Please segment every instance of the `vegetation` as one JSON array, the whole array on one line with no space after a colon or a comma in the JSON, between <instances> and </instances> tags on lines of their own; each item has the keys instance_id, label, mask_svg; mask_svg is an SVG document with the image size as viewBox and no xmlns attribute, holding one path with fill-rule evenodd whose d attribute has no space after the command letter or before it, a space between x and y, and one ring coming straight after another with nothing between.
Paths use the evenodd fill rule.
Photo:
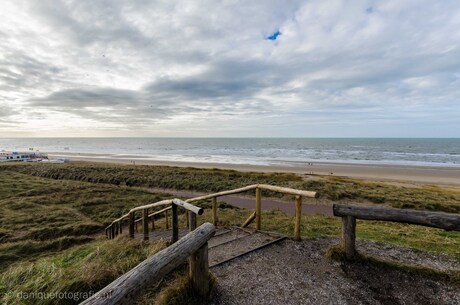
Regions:
<instances>
[{"instance_id":1,"label":"vegetation","mask_svg":"<svg viewBox=\"0 0 460 305\"><path fill-rule=\"evenodd\" d=\"M460 213L460 189L429 185L415 186L396 185L382 182L371 182L354 179L335 177L324 177L308 176L310 179L304 179L300 176L293 174L241 172L230 170L206 169L159 166L147 166L119 165L81 162L68 164L5 164L0 166L0 171L12 171L42 177L61 180L65 179L128 186L168 189L201 191L208 193L231 189L258 183L263 183L317 191L320 195L321 200L373 203L374 204L386 205L398 208L408 208Z\"/></svg>"},{"instance_id":2,"label":"vegetation","mask_svg":"<svg viewBox=\"0 0 460 305\"><path fill-rule=\"evenodd\" d=\"M18 299L18 293L56 293L65 292L94 293L150 255L165 247L164 241L159 243L130 240L122 236L108 241L103 235L104 227L114 219L127 212L130 208L172 197L167 194L146 192L142 187L194 190L210 192L234 188L256 183L266 183L320 191L322 201L360 202L412 208L460 212L460 194L459 189L430 186L418 186L410 187L332 177L320 177L305 179L292 174L273 174L245 173L223 170L205 170L189 168L108 165L79 163L75 164L0 164L0 303L5 304L74 304L79 302L73 299L40 298ZM452 232L412 225L371 221L357 221L357 237L376 241L401 245L417 249L449 254L460 260L460 232ZM177 284L175 289L166 281L151 291L139 304L160 304L171 302L182 303L181 298L190 292L184 269L171 274L170 280ZM339 237L341 232L341 219L331 217L302 215L301 236L312 237ZM292 235L294 228L294 218L278 210L264 212L262 216L262 229ZM221 225L241 225L253 211L235 208L220 201L219 217ZM207 210L198 219L199 223L211 220L210 202L199 202ZM156 227L165 227L163 218L156 221ZM185 218L181 215L181 225L185 227Z\"/></svg>"}]
</instances>

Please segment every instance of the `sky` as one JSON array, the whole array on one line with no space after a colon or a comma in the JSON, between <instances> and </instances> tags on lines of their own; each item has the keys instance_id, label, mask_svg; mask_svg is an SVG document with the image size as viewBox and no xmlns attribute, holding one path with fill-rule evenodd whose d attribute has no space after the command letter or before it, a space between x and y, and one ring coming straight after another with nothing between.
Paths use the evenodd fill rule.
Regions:
<instances>
[{"instance_id":1,"label":"sky","mask_svg":"<svg viewBox=\"0 0 460 305\"><path fill-rule=\"evenodd\" d=\"M429 0L339 1L252 0L154 1L140 0L126 1L2 0L0 16L0 137L279 137L460 137L460 2L456 0L436 1Z\"/></svg>"}]
</instances>

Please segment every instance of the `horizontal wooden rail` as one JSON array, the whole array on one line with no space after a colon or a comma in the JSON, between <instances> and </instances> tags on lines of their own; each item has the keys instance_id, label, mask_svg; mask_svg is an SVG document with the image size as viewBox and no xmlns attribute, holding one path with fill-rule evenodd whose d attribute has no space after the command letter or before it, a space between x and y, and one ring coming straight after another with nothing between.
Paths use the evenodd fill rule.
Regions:
<instances>
[{"instance_id":1,"label":"horizontal wooden rail","mask_svg":"<svg viewBox=\"0 0 460 305\"><path fill-rule=\"evenodd\" d=\"M149 218L163 213L172 209L172 206L170 206L168 207L155 212L149 214L148 216ZM139 218L135 220L135 223L139 222L143 220L143 218ZM129 214L128 215L129 217Z\"/></svg>"},{"instance_id":2,"label":"horizontal wooden rail","mask_svg":"<svg viewBox=\"0 0 460 305\"><path fill-rule=\"evenodd\" d=\"M183 201L179 199L173 199L173 204L180 206L185 209L198 215L202 215L204 211L202 208L195 206L185 201Z\"/></svg>"},{"instance_id":3,"label":"horizontal wooden rail","mask_svg":"<svg viewBox=\"0 0 460 305\"><path fill-rule=\"evenodd\" d=\"M313 198L317 198L319 194L317 192L300 190L285 187L281 187L264 184L259 184L258 187L265 190L268 190L286 194Z\"/></svg>"},{"instance_id":4,"label":"horizontal wooden rail","mask_svg":"<svg viewBox=\"0 0 460 305\"><path fill-rule=\"evenodd\" d=\"M211 223L205 223L182 238L177 242L167 248L148 258L138 265L126 273L80 304L83 305L95 304L100 305L125 304L132 304L134 299L142 292L150 288L155 284L162 280L164 276L186 261L187 258L192 257L193 261L190 267L189 275L194 289L200 294L205 295L209 293L209 276L207 250L207 242L215 233L216 229Z\"/></svg>"},{"instance_id":5,"label":"horizontal wooden rail","mask_svg":"<svg viewBox=\"0 0 460 305\"><path fill-rule=\"evenodd\" d=\"M460 231L460 214L453 214L441 212L423 211L407 209L399 209L383 207L372 207L334 204L333 207L334 216L342 217L342 247L345 253L346 259L352 259L356 253L355 239L356 233L356 219L384 221L388 221L426 226L448 230Z\"/></svg>"},{"instance_id":6,"label":"horizontal wooden rail","mask_svg":"<svg viewBox=\"0 0 460 305\"><path fill-rule=\"evenodd\" d=\"M197 201L210 199L212 198L224 196L228 195L241 193L244 192L258 188L257 187L257 185L250 185L248 186L236 189L225 191L220 192L202 196L189 199L186 200L186 202L193 202Z\"/></svg>"},{"instance_id":7,"label":"horizontal wooden rail","mask_svg":"<svg viewBox=\"0 0 460 305\"><path fill-rule=\"evenodd\" d=\"M352 216L358 219L385 221L398 222L426 226L448 230L460 231L460 214L453 214L441 212L424 211L407 209L401 209L382 207L374 207L358 206L333 204L333 208L334 216Z\"/></svg>"}]
</instances>

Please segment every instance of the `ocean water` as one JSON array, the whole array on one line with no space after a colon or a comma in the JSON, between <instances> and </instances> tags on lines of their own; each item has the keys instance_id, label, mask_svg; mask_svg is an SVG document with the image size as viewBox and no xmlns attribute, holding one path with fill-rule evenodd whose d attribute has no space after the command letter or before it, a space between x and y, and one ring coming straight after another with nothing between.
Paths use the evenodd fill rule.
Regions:
<instances>
[{"instance_id":1,"label":"ocean water","mask_svg":"<svg viewBox=\"0 0 460 305\"><path fill-rule=\"evenodd\" d=\"M29 148L43 152L48 152L83 155L88 154L98 154L114 156L118 158L175 161L224 163L266 165L299 162L329 162L371 164L397 164L427 166L460 166L460 139L440 139L346 138L8 138L2 138L0 142L0 150L15 151L29 150Z\"/></svg>"}]
</instances>

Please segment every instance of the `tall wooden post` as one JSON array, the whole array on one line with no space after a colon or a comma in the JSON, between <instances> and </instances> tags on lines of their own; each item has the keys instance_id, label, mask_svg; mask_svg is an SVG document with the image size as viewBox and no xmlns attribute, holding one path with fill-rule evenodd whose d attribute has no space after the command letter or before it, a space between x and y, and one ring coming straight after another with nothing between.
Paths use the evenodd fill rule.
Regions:
<instances>
[{"instance_id":1,"label":"tall wooden post","mask_svg":"<svg viewBox=\"0 0 460 305\"><path fill-rule=\"evenodd\" d=\"M296 241L300 241L301 239L300 235L301 227L302 206L302 200L301 196L296 196L295 199L295 220L294 239Z\"/></svg>"},{"instance_id":2,"label":"tall wooden post","mask_svg":"<svg viewBox=\"0 0 460 305\"><path fill-rule=\"evenodd\" d=\"M216 226L217 226L218 219L217 212L218 207L217 204L217 197L213 197L212 200L212 204L213 220L213 225Z\"/></svg>"},{"instance_id":3,"label":"tall wooden post","mask_svg":"<svg viewBox=\"0 0 460 305\"><path fill-rule=\"evenodd\" d=\"M142 218L143 224L143 239L145 240L149 240L149 228L148 209L143 209L143 220Z\"/></svg>"},{"instance_id":4,"label":"tall wooden post","mask_svg":"<svg viewBox=\"0 0 460 305\"><path fill-rule=\"evenodd\" d=\"M208 242L202 246L202 247L189 257L189 276L191 280L192 287L202 296L208 296L209 292L210 284L209 272L208 253ZM190 213L194 215L194 213Z\"/></svg>"},{"instance_id":5,"label":"tall wooden post","mask_svg":"<svg viewBox=\"0 0 460 305\"><path fill-rule=\"evenodd\" d=\"M189 228L190 232L196 229L197 225L196 214L192 212L190 212L189 215L190 221L189 221L190 223Z\"/></svg>"},{"instance_id":6,"label":"tall wooden post","mask_svg":"<svg viewBox=\"0 0 460 305\"><path fill-rule=\"evenodd\" d=\"M130 238L134 238L134 233L135 221L135 217L134 212L130 212L132 213L129 213L129 236Z\"/></svg>"},{"instance_id":7,"label":"tall wooden post","mask_svg":"<svg viewBox=\"0 0 460 305\"><path fill-rule=\"evenodd\" d=\"M342 218L342 249L344 250L346 258L348 259L352 259L354 257L355 253L355 238L356 222L356 218L353 216L345 216L343 217Z\"/></svg>"},{"instance_id":8,"label":"tall wooden post","mask_svg":"<svg viewBox=\"0 0 460 305\"><path fill-rule=\"evenodd\" d=\"M112 238L115 238L116 237L115 232L115 224L112 224L111 227L111 234Z\"/></svg>"},{"instance_id":9,"label":"tall wooden post","mask_svg":"<svg viewBox=\"0 0 460 305\"><path fill-rule=\"evenodd\" d=\"M256 189L256 229L259 230L261 229L261 190L258 186Z\"/></svg>"},{"instance_id":10,"label":"tall wooden post","mask_svg":"<svg viewBox=\"0 0 460 305\"><path fill-rule=\"evenodd\" d=\"M185 211L186 223L186 227L189 228L189 216L190 212L187 210Z\"/></svg>"},{"instance_id":11,"label":"tall wooden post","mask_svg":"<svg viewBox=\"0 0 460 305\"><path fill-rule=\"evenodd\" d=\"M122 234L122 230L123 220L120 220L119 223L119 233Z\"/></svg>"},{"instance_id":12,"label":"tall wooden post","mask_svg":"<svg viewBox=\"0 0 460 305\"><path fill-rule=\"evenodd\" d=\"M166 210L165 213L165 225L166 229L169 229L169 225L168 214L168 210Z\"/></svg>"},{"instance_id":13,"label":"tall wooden post","mask_svg":"<svg viewBox=\"0 0 460 305\"><path fill-rule=\"evenodd\" d=\"M172 243L174 243L178 241L179 237L179 233L178 214L178 208L176 204L172 203Z\"/></svg>"}]
</instances>

